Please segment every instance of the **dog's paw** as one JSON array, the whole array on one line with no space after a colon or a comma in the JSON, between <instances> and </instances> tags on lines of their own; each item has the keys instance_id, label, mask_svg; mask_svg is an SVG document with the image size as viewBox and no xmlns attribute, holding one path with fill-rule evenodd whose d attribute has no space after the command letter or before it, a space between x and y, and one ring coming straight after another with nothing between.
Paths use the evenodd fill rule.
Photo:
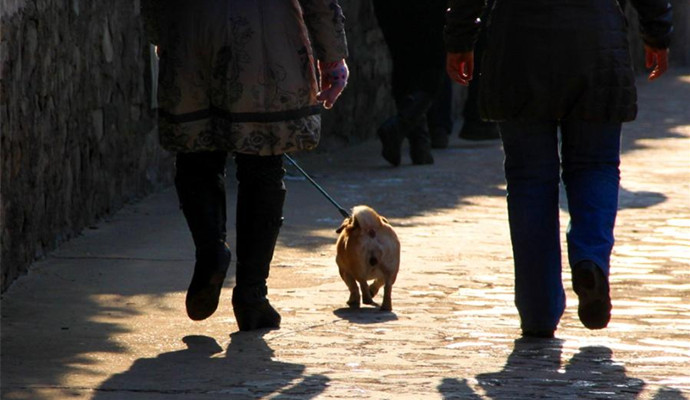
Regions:
<instances>
[{"instance_id":1,"label":"dog's paw","mask_svg":"<svg viewBox=\"0 0 690 400\"><path fill-rule=\"evenodd\" d=\"M356 301L348 301L347 304L351 309L359 309L360 307L360 301L358 300Z\"/></svg>"},{"instance_id":2,"label":"dog's paw","mask_svg":"<svg viewBox=\"0 0 690 400\"><path fill-rule=\"evenodd\" d=\"M378 305L373 299L369 298L370 299L364 299L361 301L365 304L369 305L373 305L377 306Z\"/></svg>"}]
</instances>

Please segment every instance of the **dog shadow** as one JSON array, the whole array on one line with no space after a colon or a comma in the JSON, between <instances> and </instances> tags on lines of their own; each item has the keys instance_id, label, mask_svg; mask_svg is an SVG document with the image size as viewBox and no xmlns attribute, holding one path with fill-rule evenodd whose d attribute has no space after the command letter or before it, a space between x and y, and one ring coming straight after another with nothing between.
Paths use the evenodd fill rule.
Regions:
<instances>
[{"instance_id":1,"label":"dog shadow","mask_svg":"<svg viewBox=\"0 0 690 400\"><path fill-rule=\"evenodd\" d=\"M382 311L377 307L364 307L357 309L348 307L345 307L334 310L333 314L340 318L348 321L352 323L363 324L371 324L384 323L390 321L394 321L398 319L397 315L391 311Z\"/></svg>"}]
</instances>

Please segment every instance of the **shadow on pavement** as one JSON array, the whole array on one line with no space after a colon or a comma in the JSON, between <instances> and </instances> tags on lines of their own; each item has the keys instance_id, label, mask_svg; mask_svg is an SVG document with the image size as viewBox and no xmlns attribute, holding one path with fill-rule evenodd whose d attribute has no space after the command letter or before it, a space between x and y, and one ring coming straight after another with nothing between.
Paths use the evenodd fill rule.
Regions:
<instances>
[{"instance_id":1,"label":"shadow on pavement","mask_svg":"<svg viewBox=\"0 0 690 400\"><path fill-rule=\"evenodd\" d=\"M398 319L397 315L393 312L380 311L378 308L369 307L365 307L357 309L353 309L347 307L334 310L333 313L338 317L353 323L362 324L374 324L397 320Z\"/></svg>"},{"instance_id":2,"label":"shadow on pavement","mask_svg":"<svg viewBox=\"0 0 690 400\"><path fill-rule=\"evenodd\" d=\"M687 111L687 105L690 100L690 68L672 68L667 75L656 81L652 82L647 81L644 75L638 75L636 81L638 89L638 114L634 123L623 123L622 152L628 152L649 147L644 141L671 138L680 138L684 136L675 129L679 127L690 125L690 115ZM656 166L650 165L650 169Z\"/></svg>"},{"instance_id":3,"label":"shadow on pavement","mask_svg":"<svg viewBox=\"0 0 690 400\"><path fill-rule=\"evenodd\" d=\"M128 393L146 393L168 395L208 396L208 398L263 398L272 394L274 399L298 397L304 399L312 398L322 393L327 386L330 379L322 375L305 375L305 365L273 361L274 351L268 346L263 337L256 333L232 333L230 343L225 353L215 339L205 336L186 336L181 340L187 345L187 349L161 354L154 358L143 358L135 361L127 372L114 375L99 387L93 400L116 398L111 396L118 394L126 399Z\"/></svg>"},{"instance_id":4,"label":"shadow on pavement","mask_svg":"<svg viewBox=\"0 0 690 400\"><path fill-rule=\"evenodd\" d=\"M629 209L646 208L654 206L664 202L667 200L667 196L662 193L645 191L634 191L628 190L621 186L619 192L619 209Z\"/></svg>"},{"instance_id":5,"label":"shadow on pavement","mask_svg":"<svg viewBox=\"0 0 690 400\"><path fill-rule=\"evenodd\" d=\"M673 388L668 388L664 387L664 388L659 389L659 391L654 395L653 400L686 400L689 398L684 396L680 390Z\"/></svg>"},{"instance_id":6,"label":"shadow on pavement","mask_svg":"<svg viewBox=\"0 0 690 400\"><path fill-rule=\"evenodd\" d=\"M582 347L562 368L561 359L563 341L556 339L543 340L522 338L515 341L513 350L501 371L477 375L476 379L488 398L493 399L538 398L614 398L629 399L636 398L646 385L642 380L628 377L624 367L613 360L611 349L603 346ZM470 398L479 398L465 381L447 377L438 388L444 399Z\"/></svg>"},{"instance_id":7,"label":"shadow on pavement","mask_svg":"<svg viewBox=\"0 0 690 400\"><path fill-rule=\"evenodd\" d=\"M564 366L562 359L562 346L564 342L559 339L536 339L522 338L515 341L513 350L501 371L477 375L477 382L489 399L500 400L538 398L579 399L635 399L639 397L646 385L643 380L627 376L625 368L621 363L614 360L612 350L604 346L592 346L582 347ZM467 379L445 378L437 388L443 399L448 400L455 399L478 400L484 398L474 391ZM662 387L654 395L653 400L679 400L686 399L680 391L672 388Z\"/></svg>"}]
</instances>

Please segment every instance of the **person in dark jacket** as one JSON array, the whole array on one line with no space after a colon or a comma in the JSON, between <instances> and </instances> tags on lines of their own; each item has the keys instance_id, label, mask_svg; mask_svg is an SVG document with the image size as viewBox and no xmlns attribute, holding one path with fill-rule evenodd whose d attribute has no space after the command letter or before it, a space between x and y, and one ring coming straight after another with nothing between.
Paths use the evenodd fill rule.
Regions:
<instances>
[{"instance_id":1,"label":"person in dark jacket","mask_svg":"<svg viewBox=\"0 0 690 400\"><path fill-rule=\"evenodd\" d=\"M559 218L559 181L564 181L570 219L566 235L568 255L574 290L579 297L578 314L584 326L590 329L604 329L610 321L609 264L613 245L619 183L621 124L635 118L637 109L635 79L629 54L625 18L617 0L497 0L489 16L479 99L480 112L485 120L498 121L505 154L508 211L515 270L515 298L523 336L552 337L565 308L565 294L561 278L561 256ZM484 8L485 0L450 0L446 18L445 35L448 75L464 86L473 78L473 48L478 32L478 19ZM671 7L667 0L629 0L640 16L641 36L645 43L647 67L652 69L648 79L655 80L666 71L672 23Z\"/></svg>"},{"instance_id":2,"label":"person in dark jacket","mask_svg":"<svg viewBox=\"0 0 690 400\"><path fill-rule=\"evenodd\" d=\"M431 152L431 138L427 118L427 114L439 94L444 76L443 20L446 7L446 0L400 0L396 1L382 0L373 0L374 10L392 59L392 93L396 104L397 114L384 122L377 132L382 144L382 157L396 167L401 164L401 148L403 141L407 138L410 146L409 152L412 163L416 165L430 164L434 162ZM438 107L444 107L441 102Z\"/></svg>"}]
</instances>

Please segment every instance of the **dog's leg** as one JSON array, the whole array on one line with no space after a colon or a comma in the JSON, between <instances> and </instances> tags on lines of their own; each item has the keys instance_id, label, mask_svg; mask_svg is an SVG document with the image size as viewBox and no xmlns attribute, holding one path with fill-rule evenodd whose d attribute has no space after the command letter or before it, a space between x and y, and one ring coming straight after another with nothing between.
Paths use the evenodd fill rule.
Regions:
<instances>
[{"instance_id":1,"label":"dog's leg","mask_svg":"<svg viewBox=\"0 0 690 400\"><path fill-rule=\"evenodd\" d=\"M375 297L381 287L384 285L385 281L381 278L377 278L370 286L369 284L369 292L372 298Z\"/></svg>"},{"instance_id":2,"label":"dog's leg","mask_svg":"<svg viewBox=\"0 0 690 400\"><path fill-rule=\"evenodd\" d=\"M392 311L392 288L393 282L391 278L387 278L384 286L384 290L383 301L381 307L381 311Z\"/></svg>"},{"instance_id":3,"label":"dog's leg","mask_svg":"<svg viewBox=\"0 0 690 400\"><path fill-rule=\"evenodd\" d=\"M356 281L353 276L341 270L341 277L346 284L350 292L350 296L347 303L350 308L360 308L360 299L359 288Z\"/></svg>"},{"instance_id":4,"label":"dog's leg","mask_svg":"<svg viewBox=\"0 0 690 400\"><path fill-rule=\"evenodd\" d=\"M360 287L361 287L362 297L362 302L365 304L373 305L377 304L373 301L371 294L369 290L369 286L366 279L364 279L359 281Z\"/></svg>"}]
</instances>

